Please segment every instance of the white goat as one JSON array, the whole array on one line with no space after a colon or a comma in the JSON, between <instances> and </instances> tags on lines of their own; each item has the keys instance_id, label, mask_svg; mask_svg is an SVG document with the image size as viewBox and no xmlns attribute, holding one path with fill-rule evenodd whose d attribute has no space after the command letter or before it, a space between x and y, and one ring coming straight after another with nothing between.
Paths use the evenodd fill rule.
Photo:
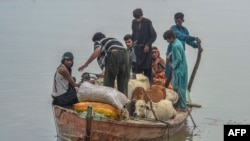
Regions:
<instances>
[{"instance_id":1,"label":"white goat","mask_svg":"<svg viewBox=\"0 0 250 141\"><path fill-rule=\"evenodd\" d=\"M145 102L144 100L137 100L135 104L135 113L134 113L136 116L146 118L155 119L155 118L156 115L156 119L159 120L167 120L175 117L176 115L176 111L173 106L171 101L170 101L166 99L161 101L157 103L152 102L152 107L150 106L150 102L146 103ZM154 110L155 113L155 117L154 115L153 113ZM153 107L153 110L152 112L152 109Z\"/></svg>"},{"instance_id":2,"label":"white goat","mask_svg":"<svg viewBox=\"0 0 250 141\"><path fill-rule=\"evenodd\" d=\"M170 100L172 103L172 104L176 104L178 100L178 94L172 89L170 89L166 88L166 99Z\"/></svg>"}]
</instances>

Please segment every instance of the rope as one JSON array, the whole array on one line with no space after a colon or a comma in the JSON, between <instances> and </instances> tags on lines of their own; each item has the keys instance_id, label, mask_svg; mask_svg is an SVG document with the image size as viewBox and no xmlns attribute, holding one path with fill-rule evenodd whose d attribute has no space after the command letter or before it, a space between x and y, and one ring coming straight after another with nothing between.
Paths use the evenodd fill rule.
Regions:
<instances>
[{"instance_id":1,"label":"rope","mask_svg":"<svg viewBox=\"0 0 250 141\"><path fill-rule=\"evenodd\" d=\"M151 109L154 116L155 120L158 120L156 116L155 112L152 105L152 101L148 94L146 93L148 92L145 92L147 97L149 100Z\"/></svg>"}]
</instances>

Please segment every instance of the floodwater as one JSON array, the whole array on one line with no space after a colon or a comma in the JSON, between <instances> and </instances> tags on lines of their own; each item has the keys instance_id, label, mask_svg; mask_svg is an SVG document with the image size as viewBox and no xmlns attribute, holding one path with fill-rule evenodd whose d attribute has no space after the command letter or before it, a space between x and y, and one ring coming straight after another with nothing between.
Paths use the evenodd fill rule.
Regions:
<instances>
[{"instance_id":1,"label":"floodwater","mask_svg":"<svg viewBox=\"0 0 250 141\"><path fill-rule=\"evenodd\" d=\"M0 0L0 86L1 92L0 105L0 141L14 141L18 140L29 141L56 141L56 131L50 103L52 99L50 95L52 88L53 76L57 66L59 65L62 54L66 51L72 51L75 56L73 75L80 81L81 73L76 71L79 66L83 64L93 50L92 36L95 32L100 31L111 37L115 37L122 41L124 35L131 32L132 10L139 7L144 10L144 17L151 19L158 35L155 45L159 48L163 58L168 44L163 40L162 35L174 22L173 15L181 10L185 15L184 25L188 27L190 34L201 38L204 49L199 67L191 91L192 103L202 104L202 108L194 108L191 114L197 127L193 129L193 123L190 117L181 132L163 140L178 141L223 141L223 124L250 124L249 97L250 81L250 49L248 45L250 40L249 31L250 19L248 18L250 11L249 7L250 1L246 0L206 0L110 0ZM197 50L186 46L186 51L190 75L197 55ZM95 60L85 71L97 73L101 72Z\"/></svg>"}]
</instances>

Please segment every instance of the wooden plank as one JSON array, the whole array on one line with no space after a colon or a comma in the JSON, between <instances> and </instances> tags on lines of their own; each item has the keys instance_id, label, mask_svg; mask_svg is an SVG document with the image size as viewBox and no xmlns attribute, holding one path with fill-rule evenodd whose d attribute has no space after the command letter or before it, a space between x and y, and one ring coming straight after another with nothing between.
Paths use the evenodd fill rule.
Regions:
<instances>
[{"instance_id":1,"label":"wooden plank","mask_svg":"<svg viewBox=\"0 0 250 141\"><path fill-rule=\"evenodd\" d=\"M202 107L202 105L194 103L186 103L187 106L200 108Z\"/></svg>"}]
</instances>

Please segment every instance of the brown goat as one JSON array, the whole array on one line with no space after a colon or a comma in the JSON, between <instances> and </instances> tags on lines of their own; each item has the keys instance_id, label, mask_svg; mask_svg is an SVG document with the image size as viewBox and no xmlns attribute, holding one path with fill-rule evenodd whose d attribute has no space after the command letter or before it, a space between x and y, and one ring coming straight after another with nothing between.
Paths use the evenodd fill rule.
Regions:
<instances>
[{"instance_id":1,"label":"brown goat","mask_svg":"<svg viewBox=\"0 0 250 141\"><path fill-rule=\"evenodd\" d=\"M134 101L141 100L145 100L146 104L149 100L149 98L154 102L159 102L161 100L166 98L166 90L164 86L158 85L153 85L148 89L146 90L142 87L136 87L132 94L131 100L132 99Z\"/></svg>"}]
</instances>

